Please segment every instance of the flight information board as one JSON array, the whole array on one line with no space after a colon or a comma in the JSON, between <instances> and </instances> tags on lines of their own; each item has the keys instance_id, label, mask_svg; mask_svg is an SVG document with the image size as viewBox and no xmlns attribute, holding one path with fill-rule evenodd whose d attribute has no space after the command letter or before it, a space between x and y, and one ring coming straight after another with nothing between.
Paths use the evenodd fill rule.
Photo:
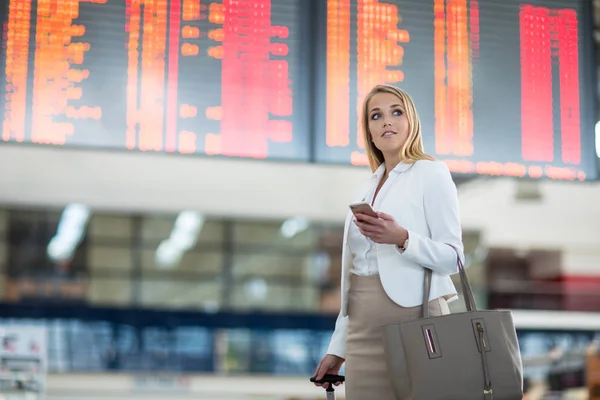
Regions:
<instances>
[{"instance_id":1,"label":"flight information board","mask_svg":"<svg viewBox=\"0 0 600 400\"><path fill-rule=\"evenodd\" d=\"M292 160L304 162L367 165L358 125L361 101L373 85L384 81L406 89L416 101L421 118L426 152L446 162L454 173L576 180L596 179L598 173L594 148L595 100L590 5L586 0L50 0L10 0L1 6L2 39L0 115L2 141L53 145Z\"/></svg>"},{"instance_id":2,"label":"flight information board","mask_svg":"<svg viewBox=\"0 0 600 400\"><path fill-rule=\"evenodd\" d=\"M295 95L296 87L305 87L302 78L307 76L300 61L302 26L298 17L301 0L208 1L204 0L11 0L4 29L5 59L5 98L2 139L56 145L75 145L186 153L219 154L232 156L304 159L308 157L308 140L304 123L302 95Z\"/></svg>"},{"instance_id":3,"label":"flight information board","mask_svg":"<svg viewBox=\"0 0 600 400\"><path fill-rule=\"evenodd\" d=\"M589 21L589 2L565 0L529 1L505 0L327 0L326 44L320 50L323 58L320 97L317 160L367 165L359 118L362 100L376 83L387 82L403 87L414 99L421 117L426 151L447 163L453 172L460 173L574 180L594 179L598 173L594 145L595 92L591 71L595 66L591 55Z\"/></svg>"}]
</instances>

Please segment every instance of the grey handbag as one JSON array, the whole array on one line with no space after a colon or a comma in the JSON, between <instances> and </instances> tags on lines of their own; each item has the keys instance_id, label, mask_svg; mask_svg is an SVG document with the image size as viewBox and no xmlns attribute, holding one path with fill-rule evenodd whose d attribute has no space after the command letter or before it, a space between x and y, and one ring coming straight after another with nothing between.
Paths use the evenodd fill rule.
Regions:
<instances>
[{"instance_id":1,"label":"grey handbag","mask_svg":"<svg viewBox=\"0 0 600 400\"><path fill-rule=\"evenodd\" d=\"M428 307L423 307L422 319L383 326L383 338L387 365L394 391L398 400L522 400L523 393L522 363L519 346L511 312L502 310L477 310L473 293L460 257L458 257L458 265L467 312L430 317ZM426 269L424 287L424 305L428 304L432 273L431 269Z\"/></svg>"}]
</instances>

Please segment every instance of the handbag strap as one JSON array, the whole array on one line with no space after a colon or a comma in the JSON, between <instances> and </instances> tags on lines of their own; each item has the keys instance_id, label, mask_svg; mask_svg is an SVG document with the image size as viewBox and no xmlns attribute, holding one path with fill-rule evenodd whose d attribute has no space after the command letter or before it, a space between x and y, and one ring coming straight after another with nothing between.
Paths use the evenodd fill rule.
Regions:
<instances>
[{"instance_id":1,"label":"handbag strap","mask_svg":"<svg viewBox=\"0 0 600 400\"><path fill-rule=\"evenodd\" d=\"M453 248L457 256L457 263L459 271L463 295L467 311L476 311L477 309L474 295L466 272L458 251L455 246L448 244L447 245ZM431 289L432 274L433 272L430 268L425 268L424 286L423 297L422 318L429 318L429 300Z\"/></svg>"}]
</instances>

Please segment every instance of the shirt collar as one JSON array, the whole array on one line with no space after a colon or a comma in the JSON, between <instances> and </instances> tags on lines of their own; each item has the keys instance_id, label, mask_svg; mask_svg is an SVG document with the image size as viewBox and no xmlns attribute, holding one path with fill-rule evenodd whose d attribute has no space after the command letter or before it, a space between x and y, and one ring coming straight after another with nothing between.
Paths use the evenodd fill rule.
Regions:
<instances>
[{"instance_id":1,"label":"shirt collar","mask_svg":"<svg viewBox=\"0 0 600 400\"><path fill-rule=\"evenodd\" d=\"M409 164L404 162L401 162L396 165L396 167L390 172L390 176L392 174L399 174L404 172L413 164ZM381 179L385 172L385 163L382 163L376 170L373 174L372 177L373 178Z\"/></svg>"}]
</instances>

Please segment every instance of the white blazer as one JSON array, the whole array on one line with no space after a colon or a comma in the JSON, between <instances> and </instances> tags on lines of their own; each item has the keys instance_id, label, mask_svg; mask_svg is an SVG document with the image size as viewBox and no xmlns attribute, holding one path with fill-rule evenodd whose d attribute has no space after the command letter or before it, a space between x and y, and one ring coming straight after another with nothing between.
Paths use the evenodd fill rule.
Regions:
<instances>
[{"instance_id":1,"label":"white blazer","mask_svg":"<svg viewBox=\"0 0 600 400\"><path fill-rule=\"evenodd\" d=\"M450 301L457 299L457 292L449 275L458 273L457 252L447 244L453 245L458 250L458 254L464 262L464 253L456 187L446 164L440 161L420 160L413 164L400 163L390 174L388 178L392 184L386 191L383 198L379 199L379 211L391 215L399 225L408 230L409 238L407 249L403 252L396 245L376 244L379 273L383 288L392 301L403 307L413 307L423 304L424 266L433 271L430 300L443 296ZM345 358L348 318L347 311L348 295L350 287L350 272L353 259L348 243L348 229L354 215L349 211L345 223L342 253L341 295L341 308L327 353ZM378 185L386 167L382 164L352 202L360 201Z\"/></svg>"}]
</instances>

